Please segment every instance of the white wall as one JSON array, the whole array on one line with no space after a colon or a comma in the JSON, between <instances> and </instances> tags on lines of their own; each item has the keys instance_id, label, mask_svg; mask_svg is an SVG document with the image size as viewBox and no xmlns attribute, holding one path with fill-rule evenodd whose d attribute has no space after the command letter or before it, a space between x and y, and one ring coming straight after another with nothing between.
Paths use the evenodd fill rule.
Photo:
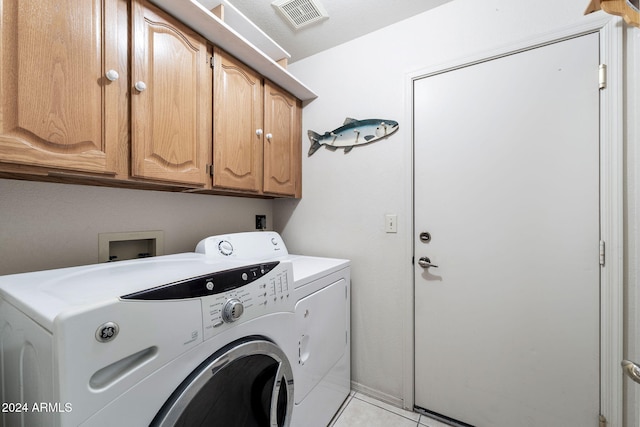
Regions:
<instances>
[{"instance_id":1,"label":"white wall","mask_svg":"<svg viewBox=\"0 0 640 427\"><path fill-rule=\"evenodd\" d=\"M199 240L210 235L255 230L255 214L266 214L269 226L272 222L272 201L255 199L84 186L0 179L0 275L22 272L87 264L98 262L98 233L109 232L164 230L164 254L194 251Z\"/></svg>"},{"instance_id":2,"label":"white wall","mask_svg":"<svg viewBox=\"0 0 640 427\"><path fill-rule=\"evenodd\" d=\"M625 275L626 288L625 299L625 324L629 325L625 333L625 344L624 357L640 364L640 144L640 71L640 28L629 27L626 31L627 51L626 61L627 69L625 84L627 89L626 106L627 110L626 119L625 167L626 171L625 224L627 240L624 248L625 254L624 262L627 267ZM625 409L625 426L640 426L640 386L625 377L625 389L627 405Z\"/></svg>"},{"instance_id":3,"label":"white wall","mask_svg":"<svg viewBox=\"0 0 640 427\"><path fill-rule=\"evenodd\" d=\"M290 71L320 95L303 112L303 199L274 201L41 183L0 179L0 274L92 263L97 261L98 233L117 231L165 230L165 253L190 251L201 237L212 234L253 230L255 214L267 214L270 227L280 231L292 252L347 258L353 260L353 380L366 390L397 404L402 404L411 380L403 378L403 365L408 360L403 341L406 295L412 292L411 241L411 182L409 113L406 96L407 74L479 53L587 19L582 16L587 0L542 0L535 2L504 0L458 0L343 45L290 65ZM627 29L627 85L627 172L626 224L628 237L626 248L629 309L639 296L640 178L640 84L636 81L640 71L640 29ZM401 129L391 137L345 154L322 149L308 158L306 130L327 131L338 127L347 116L358 118L381 118L399 120ZM398 213L398 234L383 233L385 213ZM640 357L640 342L630 339L626 349ZM638 425L638 418L628 418L626 425ZM638 336L637 328L629 332L628 337Z\"/></svg>"},{"instance_id":4,"label":"white wall","mask_svg":"<svg viewBox=\"0 0 640 427\"><path fill-rule=\"evenodd\" d=\"M320 95L303 110L304 153L308 148L307 129L323 132L338 127L346 117L394 119L400 123L400 130L389 139L353 149L349 154L322 149L309 158L303 154L304 198L300 201L278 201L274 202L275 228L281 232L291 251L348 258L352 260L352 378L358 387L396 404L411 404L411 378L403 378L403 364L411 363L403 344L405 309L403 298L412 294L411 147L410 111L406 84L410 74L469 56L473 56L593 18L582 16L588 2L584 0L544 0L533 2L505 0L456 0L438 8L290 65L290 71ZM398 213L398 234L386 234L383 229L385 213Z\"/></svg>"}]
</instances>

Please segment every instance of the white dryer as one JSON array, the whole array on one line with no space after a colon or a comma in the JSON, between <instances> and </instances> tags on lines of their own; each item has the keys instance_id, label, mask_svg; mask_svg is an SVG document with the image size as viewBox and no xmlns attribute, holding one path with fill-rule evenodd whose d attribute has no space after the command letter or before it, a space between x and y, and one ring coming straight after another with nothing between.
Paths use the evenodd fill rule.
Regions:
<instances>
[{"instance_id":1,"label":"white dryer","mask_svg":"<svg viewBox=\"0 0 640 427\"><path fill-rule=\"evenodd\" d=\"M294 333L295 351L290 357L293 365L295 403L291 425L298 427L326 427L350 393L350 260L316 257L289 254L281 236L275 232L247 232L208 237L197 244L196 252L204 254L212 259L228 259L236 261L264 262L280 260L292 263L295 307L295 323L288 326Z\"/></svg>"},{"instance_id":2,"label":"white dryer","mask_svg":"<svg viewBox=\"0 0 640 427\"><path fill-rule=\"evenodd\" d=\"M246 260L214 259L201 254L191 253L129 261L5 276L0 277L0 399L3 405L0 420L3 427L136 426L289 426L292 420L295 389L293 367L298 365L298 343L292 330L296 320L292 262L286 259L253 263Z\"/></svg>"}]
</instances>

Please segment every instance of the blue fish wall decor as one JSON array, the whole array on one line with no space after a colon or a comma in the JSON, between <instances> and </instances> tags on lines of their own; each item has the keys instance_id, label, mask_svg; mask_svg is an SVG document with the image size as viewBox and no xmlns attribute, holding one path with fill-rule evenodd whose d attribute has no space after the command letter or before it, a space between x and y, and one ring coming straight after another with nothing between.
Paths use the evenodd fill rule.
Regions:
<instances>
[{"instance_id":1,"label":"blue fish wall decor","mask_svg":"<svg viewBox=\"0 0 640 427\"><path fill-rule=\"evenodd\" d=\"M346 154L355 146L370 143L380 139L385 138L397 131L399 127L398 122L392 120L374 119L357 120L351 118L347 118L342 126L330 132L326 132L322 135L311 130L307 131L311 144L308 156L312 155L323 145L333 150L343 147Z\"/></svg>"}]
</instances>

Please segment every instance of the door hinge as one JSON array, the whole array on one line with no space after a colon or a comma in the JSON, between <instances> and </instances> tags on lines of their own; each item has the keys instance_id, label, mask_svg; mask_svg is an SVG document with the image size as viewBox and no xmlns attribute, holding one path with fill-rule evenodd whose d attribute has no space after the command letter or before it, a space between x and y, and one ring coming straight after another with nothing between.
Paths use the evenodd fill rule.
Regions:
<instances>
[{"instance_id":1,"label":"door hinge","mask_svg":"<svg viewBox=\"0 0 640 427\"><path fill-rule=\"evenodd\" d=\"M214 57L215 56L211 56L209 59L209 63L211 68L213 69L215 64Z\"/></svg>"},{"instance_id":2,"label":"door hinge","mask_svg":"<svg viewBox=\"0 0 640 427\"><path fill-rule=\"evenodd\" d=\"M214 168L213 164L207 164L206 167L206 173L207 173L211 176L215 175L214 174Z\"/></svg>"},{"instance_id":3,"label":"door hinge","mask_svg":"<svg viewBox=\"0 0 640 427\"><path fill-rule=\"evenodd\" d=\"M605 427L607 426L607 422L606 417L601 414L599 416L599 427Z\"/></svg>"},{"instance_id":4,"label":"door hinge","mask_svg":"<svg viewBox=\"0 0 640 427\"><path fill-rule=\"evenodd\" d=\"M605 264L605 242L602 240L600 240L599 245L599 262L601 266L604 266Z\"/></svg>"},{"instance_id":5,"label":"door hinge","mask_svg":"<svg viewBox=\"0 0 640 427\"><path fill-rule=\"evenodd\" d=\"M599 89L605 89L607 85L607 68L606 64L600 64L599 67Z\"/></svg>"}]
</instances>

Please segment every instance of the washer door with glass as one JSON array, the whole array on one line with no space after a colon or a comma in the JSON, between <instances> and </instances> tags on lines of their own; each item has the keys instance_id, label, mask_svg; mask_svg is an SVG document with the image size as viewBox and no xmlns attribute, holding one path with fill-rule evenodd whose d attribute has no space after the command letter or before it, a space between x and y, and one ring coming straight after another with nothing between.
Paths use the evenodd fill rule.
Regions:
<instances>
[{"instance_id":1,"label":"washer door with glass","mask_svg":"<svg viewBox=\"0 0 640 427\"><path fill-rule=\"evenodd\" d=\"M293 376L290 364L282 350L272 342L259 338L248 338L230 344L215 353L198 367L181 385L172 395L150 425L157 427L189 426L280 427L289 426L293 407Z\"/></svg>"}]
</instances>

